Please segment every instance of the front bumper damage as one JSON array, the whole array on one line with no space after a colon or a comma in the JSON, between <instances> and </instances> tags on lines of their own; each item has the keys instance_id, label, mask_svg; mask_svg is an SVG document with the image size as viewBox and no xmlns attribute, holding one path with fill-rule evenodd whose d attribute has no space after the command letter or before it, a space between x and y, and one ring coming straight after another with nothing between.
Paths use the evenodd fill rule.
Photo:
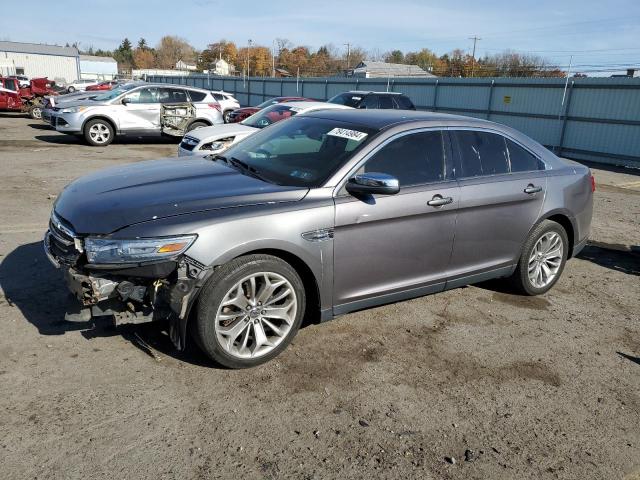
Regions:
<instances>
[{"instance_id":1,"label":"front bumper damage","mask_svg":"<svg viewBox=\"0 0 640 480\"><path fill-rule=\"evenodd\" d=\"M92 265L87 263L82 246L82 239L74 236L71 229L51 222L43 242L46 255L54 266L62 270L67 285L77 304L69 309L65 316L66 321L86 322L99 317L111 317L114 325L137 324L158 321L169 321L169 335L177 349L184 349L186 338L186 323L192 305L210 270L186 255L159 263L116 265Z\"/></svg>"}]
</instances>

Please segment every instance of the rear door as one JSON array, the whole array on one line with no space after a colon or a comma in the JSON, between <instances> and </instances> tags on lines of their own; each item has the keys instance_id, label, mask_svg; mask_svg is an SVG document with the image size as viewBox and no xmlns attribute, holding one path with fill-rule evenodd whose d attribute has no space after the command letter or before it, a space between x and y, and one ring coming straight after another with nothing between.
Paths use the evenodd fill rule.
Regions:
<instances>
[{"instance_id":1,"label":"rear door","mask_svg":"<svg viewBox=\"0 0 640 480\"><path fill-rule=\"evenodd\" d=\"M450 267L450 286L467 283L463 277L485 273L514 265L518 260L522 246L529 231L536 221L542 208L547 182L544 166L533 154L521 146L499 134L480 130L452 130L450 133L457 160L456 170L460 188L460 199L456 231Z\"/></svg>"},{"instance_id":2,"label":"rear door","mask_svg":"<svg viewBox=\"0 0 640 480\"><path fill-rule=\"evenodd\" d=\"M334 237L334 303L337 313L363 307L369 302L378 303L382 299L396 300L409 297L438 291L444 288L454 235L459 187L447 168L448 142L440 130L426 130L402 134L386 142L368 158L358 172L386 173L395 176L400 181L400 192L396 195L379 195L359 198L349 195L343 188L335 197L336 213Z\"/></svg>"},{"instance_id":3,"label":"rear door","mask_svg":"<svg viewBox=\"0 0 640 480\"><path fill-rule=\"evenodd\" d=\"M114 106L118 109L118 116L121 130L129 133L138 132L147 134L160 132L160 108L158 87L142 87L132 91L124 96L129 103Z\"/></svg>"}]
</instances>

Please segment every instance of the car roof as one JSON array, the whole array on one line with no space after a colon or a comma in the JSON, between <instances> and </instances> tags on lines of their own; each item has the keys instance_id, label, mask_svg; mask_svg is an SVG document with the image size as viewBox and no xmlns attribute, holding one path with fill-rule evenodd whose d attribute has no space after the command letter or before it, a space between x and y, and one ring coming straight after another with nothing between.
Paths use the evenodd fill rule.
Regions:
<instances>
[{"instance_id":1,"label":"car roof","mask_svg":"<svg viewBox=\"0 0 640 480\"><path fill-rule=\"evenodd\" d=\"M350 90L352 91L342 92L344 94L360 94L364 95L367 94L388 95L405 95L404 93L400 92L392 92L384 91L386 92L379 91L375 91L355 90Z\"/></svg>"},{"instance_id":2,"label":"car roof","mask_svg":"<svg viewBox=\"0 0 640 480\"><path fill-rule=\"evenodd\" d=\"M352 109L352 107L332 103L317 101L292 101L284 103L286 106L298 109L302 111L312 110L324 108L329 109ZM281 106L283 104L277 104Z\"/></svg>"},{"instance_id":3,"label":"car roof","mask_svg":"<svg viewBox=\"0 0 640 480\"><path fill-rule=\"evenodd\" d=\"M412 123L430 123L434 126L440 126L454 124L462 126L482 127L480 126L490 127L495 129L498 124L477 118L433 112L389 109L336 109L305 113L305 117L322 118L356 124L378 130L381 130L394 125Z\"/></svg>"}]
</instances>

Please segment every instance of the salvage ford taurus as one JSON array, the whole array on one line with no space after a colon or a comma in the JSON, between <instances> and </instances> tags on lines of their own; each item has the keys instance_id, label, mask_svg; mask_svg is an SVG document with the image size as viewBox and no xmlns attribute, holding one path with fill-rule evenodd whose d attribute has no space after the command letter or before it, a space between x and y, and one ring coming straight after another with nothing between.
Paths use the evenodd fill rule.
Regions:
<instances>
[{"instance_id":1,"label":"salvage ford taurus","mask_svg":"<svg viewBox=\"0 0 640 480\"><path fill-rule=\"evenodd\" d=\"M510 128L482 120L422 112L343 110L314 112L275 124L230 147L223 156L151 161L122 166L85 176L67 186L56 201L44 243L49 259L64 270L66 282L83 307L68 319L111 316L117 324L169 319L169 333L177 348L185 347L188 323L199 346L215 361L232 368L250 367L274 358L293 339L304 317L323 321L351 311L433 293L493 278L505 278L524 294L535 295L548 291L560 277L566 262L586 244L591 221L594 183L588 167L557 157L537 143Z\"/></svg>"}]
</instances>

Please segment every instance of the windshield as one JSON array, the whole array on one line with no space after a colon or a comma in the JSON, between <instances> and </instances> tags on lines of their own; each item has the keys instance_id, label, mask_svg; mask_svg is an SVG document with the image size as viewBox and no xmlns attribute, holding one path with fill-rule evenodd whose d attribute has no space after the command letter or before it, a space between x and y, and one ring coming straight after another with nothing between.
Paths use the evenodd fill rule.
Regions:
<instances>
[{"instance_id":1,"label":"windshield","mask_svg":"<svg viewBox=\"0 0 640 480\"><path fill-rule=\"evenodd\" d=\"M359 105L364 97L364 94L348 93L341 93L331 98L328 102L336 104L345 105L354 108L358 108Z\"/></svg>"},{"instance_id":2,"label":"windshield","mask_svg":"<svg viewBox=\"0 0 640 480\"><path fill-rule=\"evenodd\" d=\"M367 144L376 131L370 128L340 121L303 116L299 116L272 126L250 136L228 149L224 155L231 164L242 164L247 170L269 182L287 186L319 187L357 151Z\"/></svg>"},{"instance_id":3,"label":"windshield","mask_svg":"<svg viewBox=\"0 0 640 480\"><path fill-rule=\"evenodd\" d=\"M134 88L139 85L122 85L95 97L92 97L91 100L98 101L106 101L111 100L130 90Z\"/></svg>"},{"instance_id":4,"label":"windshield","mask_svg":"<svg viewBox=\"0 0 640 480\"><path fill-rule=\"evenodd\" d=\"M293 116L301 110L301 109L290 106L286 104L276 104L259 111L249 117L241 123L244 125L256 128L263 128L279 121Z\"/></svg>"}]
</instances>

